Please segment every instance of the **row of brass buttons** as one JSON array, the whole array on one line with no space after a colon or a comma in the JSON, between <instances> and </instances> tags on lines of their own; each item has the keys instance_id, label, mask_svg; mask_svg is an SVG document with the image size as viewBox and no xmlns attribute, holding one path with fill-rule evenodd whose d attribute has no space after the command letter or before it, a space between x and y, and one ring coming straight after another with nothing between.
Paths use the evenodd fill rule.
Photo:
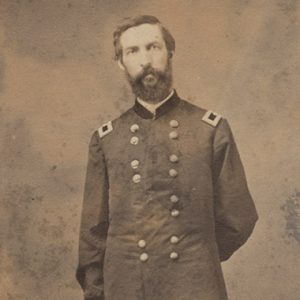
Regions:
<instances>
[{"instance_id":1,"label":"row of brass buttons","mask_svg":"<svg viewBox=\"0 0 300 300\"><path fill-rule=\"evenodd\" d=\"M168 157L170 162L174 163L178 162L179 158L176 154L172 154ZM149 258L148 253L144 252L140 254L140 260L145 263ZM133 169L138 169L140 162L136 159L130 162ZM176 244L179 242L179 238L173 234L170 239L170 244ZM133 136L130 140L131 145L136 145L139 143L139 139L137 136ZM135 174L132 179L134 183L139 183L141 180L141 174ZM168 134L170 139L177 139L178 135L177 131L172 131ZM170 120L170 127L176 128L179 126L179 122L176 120ZM133 124L130 129L133 134L139 130L139 124ZM142 249L146 247L146 241L142 239L138 241L138 246ZM170 201L173 203L177 203L179 200L178 196L174 195L170 195ZM176 209L171 209L171 217L175 217L179 216L180 212ZM169 169L169 176L176 177L178 174L177 170L173 169ZM178 253L174 251L170 253L169 257L174 260L179 257Z\"/></svg>"},{"instance_id":2,"label":"row of brass buttons","mask_svg":"<svg viewBox=\"0 0 300 300\"><path fill-rule=\"evenodd\" d=\"M147 261L149 258L149 257L148 253L144 252L140 254L140 260L143 262ZM178 237L174 235L175 236L171 236L170 241L171 244L177 244L179 242L179 238ZM170 253L169 257L174 260L175 258L176 260L179 256L180 255L176 252L174 251ZM138 246L143 249L144 248L146 247L146 241L144 240L139 240L138 242Z\"/></svg>"},{"instance_id":3,"label":"row of brass buttons","mask_svg":"<svg viewBox=\"0 0 300 300\"><path fill-rule=\"evenodd\" d=\"M140 259L142 262L146 262L149 258L149 257L148 253L144 252L140 255ZM176 252L175 251L171 252L169 256L170 258L170 259L174 260L178 258L179 256L180 255Z\"/></svg>"}]
</instances>

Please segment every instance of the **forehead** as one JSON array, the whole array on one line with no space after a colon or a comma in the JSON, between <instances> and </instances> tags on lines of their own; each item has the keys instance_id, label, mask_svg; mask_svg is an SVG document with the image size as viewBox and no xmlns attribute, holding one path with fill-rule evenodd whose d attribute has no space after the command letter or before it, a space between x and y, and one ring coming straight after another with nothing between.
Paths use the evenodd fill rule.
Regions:
<instances>
[{"instance_id":1,"label":"forehead","mask_svg":"<svg viewBox=\"0 0 300 300\"><path fill-rule=\"evenodd\" d=\"M153 42L164 42L160 26L157 24L142 24L128 29L124 32L123 32L120 38L120 42L122 47L124 48L134 46L144 45Z\"/></svg>"}]
</instances>

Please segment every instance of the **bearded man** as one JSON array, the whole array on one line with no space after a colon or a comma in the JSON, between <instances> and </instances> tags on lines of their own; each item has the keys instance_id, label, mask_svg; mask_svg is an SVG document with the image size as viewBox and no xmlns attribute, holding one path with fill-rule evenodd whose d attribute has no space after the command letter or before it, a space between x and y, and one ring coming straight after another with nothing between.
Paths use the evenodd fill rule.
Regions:
<instances>
[{"instance_id":1,"label":"bearded man","mask_svg":"<svg viewBox=\"0 0 300 300\"><path fill-rule=\"evenodd\" d=\"M224 300L227 296L220 263L226 260L245 243L252 232L257 219L256 210L248 189L242 164L228 122L219 115L195 106L180 98L172 86L172 59L175 49L175 41L169 31L154 16L140 16L125 20L114 33L115 58L126 75L136 97L134 106L118 118L105 124L95 131L90 141L81 226L77 278L84 291L84 300Z\"/></svg>"}]
</instances>

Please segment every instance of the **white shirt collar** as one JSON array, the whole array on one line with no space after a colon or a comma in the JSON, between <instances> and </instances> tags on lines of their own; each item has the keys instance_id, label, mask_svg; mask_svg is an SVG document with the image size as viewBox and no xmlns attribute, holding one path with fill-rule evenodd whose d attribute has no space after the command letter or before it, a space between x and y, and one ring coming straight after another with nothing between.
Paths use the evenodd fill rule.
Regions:
<instances>
[{"instance_id":1,"label":"white shirt collar","mask_svg":"<svg viewBox=\"0 0 300 300\"><path fill-rule=\"evenodd\" d=\"M174 93L174 89L172 89L169 95L164 99L158 103L149 103L143 100L138 97L137 96L137 101L149 111L155 115L156 111L162 104L166 102L172 97Z\"/></svg>"}]
</instances>

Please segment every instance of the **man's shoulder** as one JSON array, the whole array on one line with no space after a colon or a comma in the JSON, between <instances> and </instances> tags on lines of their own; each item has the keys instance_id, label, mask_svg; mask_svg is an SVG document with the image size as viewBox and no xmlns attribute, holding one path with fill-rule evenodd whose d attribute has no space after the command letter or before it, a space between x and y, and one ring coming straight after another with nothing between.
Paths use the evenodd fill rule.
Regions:
<instances>
[{"instance_id":1,"label":"man's shoulder","mask_svg":"<svg viewBox=\"0 0 300 300\"><path fill-rule=\"evenodd\" d=\"M180 109L185 113L191 114L199 117L200 116L204 115L207 110L204 108L193 103L188 100L187 100L180 98Z\"/></svg>"},{"instance_id":2,"label":"man's shoulder","mask_svg":"<svg viewBox=\"0 0 300 300\"><path fill-rule=\"evenodd\" d=\"M96 131L98 131L98 134L101 139L108 135L113 133L113 130L114 132L116 128L121 126L123 126L119 124L126 122L129 122L133 115L133 107L131 107L124 112L120 114L120 115L110 120L104 122Z\"/></svg>"},{"instance_id":3,"label":"man's shoulder","mask_svg":"<svg viewBox=\"0 0 300 300\"><path fill-rule=\"evenodd\" d=\"M191 119L195 118L202 121L202 123L208 125L212 127L217 127L221 120L222 120L222 116L218 113L210 109L206 109L181 98L181 110L183 110Z\"/></svg>"}]
</instances>

